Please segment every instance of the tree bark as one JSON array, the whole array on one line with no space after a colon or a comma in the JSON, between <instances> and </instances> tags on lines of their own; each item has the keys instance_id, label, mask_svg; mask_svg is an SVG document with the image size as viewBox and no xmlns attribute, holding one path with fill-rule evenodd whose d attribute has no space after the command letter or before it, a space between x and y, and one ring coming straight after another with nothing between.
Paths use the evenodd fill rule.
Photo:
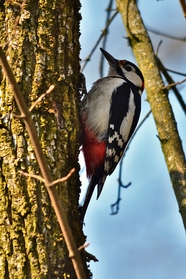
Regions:
<instances>
[{"instance_id":1,"label":"tree bark","mask_svg":"<svg viewBox=\"0 0 186 279\"><path fill-rule=\"evenodd\" d=\"M168 94L167 90L163 89L163 81L160 75L156 59L150 39L142 21L139 10L138 9L135 0L116 0L118 8L123 20L133 52L145 79L145 84L148 100L150 104L158 133L158 135L171 180L177 200L185 229L186 229L186 165L185 158L174 115L168 98Z\"/></svg>"},{"instance_id":2,"label":"tree bark","mask_svg":"<svg viewBox=\"0 0 186 279\"><path fill-rule=\"evenodd\" d=\"M79 189L80 185L78 172L79 130L78 112L79 108L79 93L78 89L80 81L79 76L79 38L80 4L78 0L64 1L59 0L53 1L49 0L43 1L27 0L25 4L12 1L2 1L0 5L0 32L1 44L23 95L29 107L48 89L51 84L55 85L55 89L33 109L32 114L44 153L47 159L52 175L55 179L65 176L71 168L75 167L76 171L69 180L58 186L58 193L72 229L77 246L83 245L85 238L82 233L78 210ZM39 174L39 169L31 142L22 119L15 117L19 112L9 85L1 71L0 76L1 83L0 88L1 113L0 132L0 237L0 278L69 278L76 278L71 261L45 186L40 181L22 176L18 173L19 169L32 174ZM85 256L82 256L86 267Z\"/></svg>"}]
</instances>

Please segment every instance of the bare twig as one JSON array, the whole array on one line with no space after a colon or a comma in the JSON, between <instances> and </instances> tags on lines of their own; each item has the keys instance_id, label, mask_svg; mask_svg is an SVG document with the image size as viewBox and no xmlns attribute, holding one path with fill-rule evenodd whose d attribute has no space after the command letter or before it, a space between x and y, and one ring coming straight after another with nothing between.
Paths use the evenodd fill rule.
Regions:
<instances>
[{"instance_id":1,"label":"bare twig","mask_svg":"<svg viewBox=\"0 0 186 279\"><path fill-rule=\"evenodd\" d=\"M161 32L150 27L146 25L145 24L146 29L150 32L161 36L176 40L182 41L186 41L186 37L184 37L182 38L173 36L166 33Z\"/></svg>"},{"instance_id":2,"label":"bare twig","mask_svg":"<svg viewBox=\"0 0 186 279\"><path fill-rule=\"evenodd\" d=\"M61 182L63 182L67 180L68 180L69 177L75 172L75 168L71 169L71 171L64 177L60 178L56 180L51 183L50 183L49 187L50 185L50 187L55 185Z\"/></svg>"},{"instance_id":3,"label":"bare twig","mask_svg":"<svg viewBox=\"0 0 186 279\"><path fill-rule=\"evenodd\" d=\"M125 156L125 154L129 148L129 147L131 143L131 142L135 136L137 132L138 132L140 128L144 123L146 120L150 115L152 111L150 109L138 125L133 134L130 140L124 153ZM123 155L122 159L123 161L123 157L124 157Z\"/></svg>"},{"instance_id":4,"label":"bare twig","mask_svg":"<svg viewBox=\"0 0 186 279\"><path fill-rule=\"evenodd\" d=\"M186 73L182 73L177 71L166 68L167 71L178 75L185 76L186 76Z\"/></svg>"},{"instance_id":5,"label":"bare twig","mask_svg":"<svg viewBox=\"0 0 186 279\"><path fill-rule=\"evenodd\" d=\"M107 32L107 30L109 26L115 17L118 13L118 11L116 11L112 16L108 22L107 23L104 29L103 29L101 34L94 46L87 58L83 61L85 61L83 65L82 66L81 72L82 70L82 73L84 69L93 54L99 44L101 40L105 35Z\"/></svg>"},{"instance_id":6,"label":"bare twig","mask_svg":"<svg viewBox=\"0 0 186 279\"><path fill-rule=\"evenodd\" d=\"M158 55L159 49L163 41L161 39L157 47L156 54L157 55Z\"/></svg>"},{"instance_id":7,"label":"bare twig","mask_svg":"<svg viewBox=\"0 0 186 279\"><path fill-rule=\"evenodd\" d=\"M17 84L12 72L1 47L0 48L0 63L13 91L14 97L19 108L21 115L25 115L24 121L28 131L30 137L33 144L37 160L48 192L59 223L61 229L68 248L69 254L72 260L73 265L78 279L86 279L86 277L80 255L79 251L75 243L65 212L64 212L57 192L56 187L48 187L53 181L46 159L42 151L40 143L37 134L37 132L32 120L31 115L27 107L24 99Z\"/></svg>"},{"instance_id":8,"label":"bare twig","mask_svg":"<svg viewBox=\"0 0 186 279\"><path fill-rule=\"evenodd\" d=\"M45 181L41 176L33 174L27 173L23 171L20 170L19 172L20 174L25 176L26 177L34 178L41 181L45 183Z\"/></svg>"},{"instance_id":9,"label":"bare twig","mask_svg":"<svg viewBox=\"0 0 186 279\"><path fill-rule=\"evenodd\" d=\"M50 85L50 86L45 93L44 93L39 97L38 98L32 105L29 109L30 113L32 111L39 102L41 102L42 99L48 94L50 94L55 87L54 85Z\"/></svg>"},{"instance_id":10,"label":"bare twig","mask_svg":"<svg viewBox=\"0 0 186 279\"><path fill-rule=\"evenodd\" d=\"M67 180L72 174L73 172L74 174L75 168L73 168L66 176L58 179L49 184L48 187L54 186L55 185L61 182L63 182ZM41 181L45 183L45 180L40 176L33 174L27 173L23 171L19 171L20 174L25 176L28 177L34 178Z\"/></svg>"},{"instance_id":11,"label":"bare twig","mask_svg":"<svg viewBox=\"0 0 186 279\"><path fill-rule=\"evenodd\" d=\"M21 115L13 114L12 116L15 118L23 119L27 116L24 115Z\"/></svg>"},{"instance_id":12,"label":"bare twig","mask_svg":"<svg viewBox=\"0 0 186 279\"><path fill-rule=\"evenodd\" d=\"M111 15L112 10L113 0L109 0L109 3L107 9L106 8L107 13L106 20L106 25L107 23L108 22L109 22ZM103 77L103 68L104 62L105 60L103 55L101 53L100 64L99 70L100 74L100 77ZM106 47L106 43L109 32L109 25L106 31L108 32L106 32L104 38L103 36L102 48L105 49Z\"/></svg>"},{"instance_id":13,"label":"bare twig","mask_svg":"<svg viewBox=\"0 0 186 279\"><path fill-rule=\"evenodd\" d=\"M166 79L169 84L171 84L175 83L171 76L169 75L167 71L168 71L164 66L160 59L156 56L157 62L157 64L160 70ZM179 103L185 114L186 114L186 105L181 95L177 89L176 86L174 86L170 89L172 89Z\"/></svg>"},{"instance_id":14,"label":"bare twig","mask_svg":"<svg viewBox=\"0 0 186 279\"><path fill-rule=\"evenodd\" d=\"M48 94L50 94L55 87L56 86L52 85L47 89L48 90L39 97L37 99L32 105L29 109L29 112L31 112L36 106L39 102L41 102L42 99ZM23 119L27 116L24 115L21 115L13 114L13 117Z\"/></svg>"},{"instance_id":15,"label":"bare twig","mask_svg":"<svg viewBox=\"0 0 186 279\"><path fill-rule=\"evenodd\" d=\"M84 249L90 245L89 243L85 243L85 244L79 247L78 249L79 251L83 249Z\"/></svg>"},{"instance_id":16,"label":"bare twig","mask_svg":"<svg viewBox=\"0 0 186 279\"><path fill-rule=\"evenodd\" d=\"M116 215L119 211L119 206L121 199L121 188L129 188L127 187L131 186L132 183L130 182L126 185L124 185L118 178L118 191L117 198L115 203L111 204L111 214L109 215ZM122 172L122 163L121 161L120 168L119 172ZM122 174L118 175L121 176L121 175Z\"/></svg>"},{"instance_id":17,"label":"bare twig","mask_svg":"<svg viewBox=\"0 0 186 279\"><path fill-rule=\"evenodd\" d=\"M185 82L186 80L186 78L181 81L173 83L163 87L163 89L169 89L174 86L179 85Z\"/></svg>"}]
</instances>

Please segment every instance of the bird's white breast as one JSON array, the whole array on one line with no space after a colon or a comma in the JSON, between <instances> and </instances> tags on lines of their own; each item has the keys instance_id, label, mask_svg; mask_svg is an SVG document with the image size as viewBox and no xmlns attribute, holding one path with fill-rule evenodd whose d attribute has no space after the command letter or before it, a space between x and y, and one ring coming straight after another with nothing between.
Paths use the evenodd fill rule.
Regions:
<instances>
[{"instance_id":1,"label":"bird's white breast","mask_svg":"<svg viewBox=\"0 0 186 279\"><path fill-rule=\"evenodd\" d=\"M93 86L89 93L87 95L87 99L86 108L88 113L87 120L87 124L97 135L100 139L106 136L107 130L108 129L109 115L111 103L111 97L114 90L125 82L123 79L119 78L111 78L107 77L97 81ZM90 107L89 102L91 102L91 106Z\"/></svg>"}]
</instances>

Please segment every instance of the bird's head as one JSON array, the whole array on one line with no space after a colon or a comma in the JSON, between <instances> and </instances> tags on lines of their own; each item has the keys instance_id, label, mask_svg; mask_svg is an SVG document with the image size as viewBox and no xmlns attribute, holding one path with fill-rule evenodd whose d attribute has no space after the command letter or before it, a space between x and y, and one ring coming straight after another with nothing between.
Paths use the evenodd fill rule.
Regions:
<instances>
[{"instance_id":1,"label":"bird's head","mask_svg":"<svg viewBox=\"0 0 186 279\"><path fill-rule=\"evenodd\" d=\"M126 78L129 82L133 83L136 87L140 88L141 92L143 91L144 87L144 80L143 76L141 72L137 66L131 62L126 60L118 60L116 59L106 51L104 49L100 48L104 56L107 60L110 66L108 75L111 76L119 75L120 76Z\"/></svg>"}]
</instances>

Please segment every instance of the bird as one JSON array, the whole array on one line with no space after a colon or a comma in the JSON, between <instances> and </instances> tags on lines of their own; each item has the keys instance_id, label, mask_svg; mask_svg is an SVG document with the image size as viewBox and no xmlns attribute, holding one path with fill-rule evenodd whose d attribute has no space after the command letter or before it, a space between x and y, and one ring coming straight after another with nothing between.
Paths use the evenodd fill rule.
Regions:
<instances>
[{"instance_id":1,"label":"bird","mask_svg":"<svg viewBox=\"0 0 186 279\"><path fill-rule=\"evenodd\" d=\"M82 133L82 150L84 157L86 168L87 177L89 178L89 183L83 204L80 208L80 217L83 222L88 206L95 188L97 185L97 199L98 199L102 191L107 176L112 174L120 160L133 133L138 122L141 110L141 96L144 89L144 78L142 73L136 65L129 61L116 59L104 49L100 48L102 53L108 62L109 66L108 76L99 79L93 83L92 87L82 100L82 106L80 114Z\"/></svg>"}]
</instances>

